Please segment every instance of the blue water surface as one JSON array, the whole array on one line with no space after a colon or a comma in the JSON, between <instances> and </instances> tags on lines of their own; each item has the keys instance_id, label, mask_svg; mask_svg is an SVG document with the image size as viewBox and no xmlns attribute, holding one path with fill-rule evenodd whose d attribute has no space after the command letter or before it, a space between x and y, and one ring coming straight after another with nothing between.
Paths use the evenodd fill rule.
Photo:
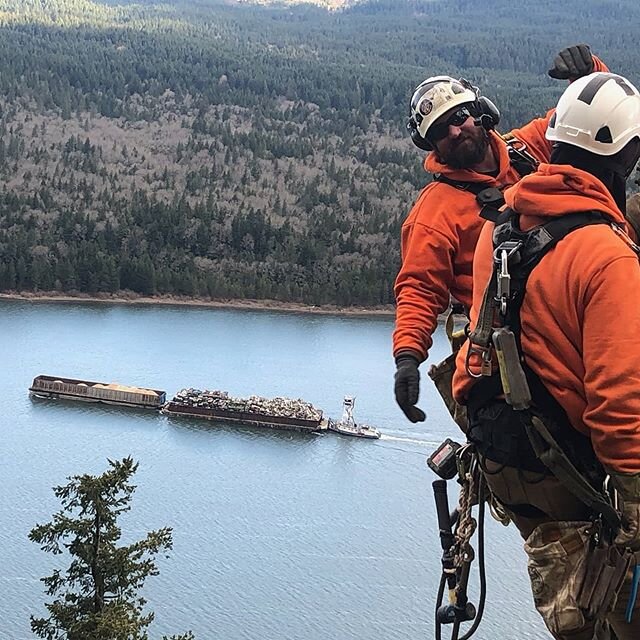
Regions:
<instances>
[{"instance_id":1,"label":"blue water surface","mask_svg":"<svg viewBox=\"0 0 640 640\"><path fill-rule=\"evenodd\" d=\"M130 455L140 462L132 511L121 520L126 543L162 526L174 527L174 550L159 559L160 576L150 578L143 593L157 616L149 631L151 639L192 629L199 640L416 640L434 637L433 607L440 573L440 552L431 486L434 477L425 464L426 457L444 437L460 437L428 379L423 382L421 404L429 414L425 424L410 425L393 402L393 366L390 354L391 319L345 317L187 307L2 301L0 307L3 364L0 374L3 403L0 427L4 457L0 470L3 499L0 503L0 639L30 639L29 615L43 616L46 596L39 578L65 566L65 559L44 553L26 537L33 525L47 521L59 507L51 489L73 474L104 472L108 460ZM340 417L343 395L356 396L355 418L377 426L385 435L380 441L365 441L339 436L236 428L101 405L29 399L28 386L38 373L164 389L169 396L184 387L223 389L234 395L287 396L311 401L329 416ZM516 531L491 521L487 523L488 605L477 639L541 640L548 637L533 608L521 542ZM439 332L432 351L433 362L447 354L446 338Z\"/></svg>"}]
</instances>

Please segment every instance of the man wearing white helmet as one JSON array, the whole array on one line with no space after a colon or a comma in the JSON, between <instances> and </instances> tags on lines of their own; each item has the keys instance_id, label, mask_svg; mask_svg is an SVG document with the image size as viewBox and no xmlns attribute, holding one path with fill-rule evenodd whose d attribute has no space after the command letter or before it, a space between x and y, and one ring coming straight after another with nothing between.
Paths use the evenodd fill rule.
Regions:
<instances>
[{"instance_id":1,"label":"man wearing white helmet","mask_svg":"<svg viewBox=\"0 0 640 640\"><path fill-rule=\"evenodd\" d=\"M594 73L573 82L561 97L545 136L554 144L550 162L505 191L506 208L494 224L488 223L480 234L474 260L470 339L459 352L454 380L454 398L469 408L469 440L476 445L488 487L524 537L535 604L555 638L577 640L608 639L612 628L619 640L640 639L640 609L632 586L640 580L640 570L632 571L640 551L640 307L635 292L640 291L639 247L628 238L625 217L625 184L640 158L640 93L626 78L610 73ZM516 357L506 363L505 338L511 339ZM513 398L524 376L528 393ZM626 578L615 603L615 596L626 573ZM602 490L605 477L611 490ZM625 571L633 555L631 570Z\"/></svg>"},{"instance_id":2,"label":"man wearing white helmet","mask_svg":"<svg viewBox=\"0 0 640 640\"><path fill-rule=\"evenodd\" d=\"M419 365L426 360L438 318L449 306L451 296L467 309L471 306L473 253L484 219L480 214L484 202L494 200L498 190L514 184L540 162L548 161L551 147L544 136L549 116L537 119L503 137L494 130L500 118L496 106L465 80L457 80L448 76L436 76L421 83L413 94L408 128L414 143L428 153L424 167L435 178L423 191L403 224L401 237L402 265L395 282L396 324L393 339L393 354L396 361L395 392L397 402L409 420L415 422L425 420L425 413L417 406L419 387ZM560 51L549 74L553 77L571 80L596 70L607 70L604 64L591 53L587 45L578 45ZM450 397L450 367L444 366L449 376L444 385ZM488 217L495 208L488 207L483 210Z\"/></svg>"}]
</instances>

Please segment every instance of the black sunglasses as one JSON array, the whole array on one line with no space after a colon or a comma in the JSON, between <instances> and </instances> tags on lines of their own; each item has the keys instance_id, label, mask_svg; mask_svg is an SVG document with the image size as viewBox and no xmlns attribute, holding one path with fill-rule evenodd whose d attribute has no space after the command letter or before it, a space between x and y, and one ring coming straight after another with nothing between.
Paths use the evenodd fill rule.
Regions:
<instances>
[{"instance_id":1,"label":"black sunglasses","mask_svg":"<svg viewBox=\"0 0 640 640\"><path fill-rule=\"evenodd\" d=\"M450 126L460 127L471 115L469 111L466 107L461 107L452 114L445 122L435 123L428 129L427 137L430 141L435 142L442 140L448 135Z\"/></svg>"}]
</instances>

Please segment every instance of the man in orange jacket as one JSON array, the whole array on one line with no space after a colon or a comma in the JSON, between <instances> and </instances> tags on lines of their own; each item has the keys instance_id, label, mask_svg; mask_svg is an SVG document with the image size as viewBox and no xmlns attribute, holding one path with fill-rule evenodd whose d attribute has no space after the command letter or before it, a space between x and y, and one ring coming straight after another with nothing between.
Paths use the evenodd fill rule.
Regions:
<instances>
[{"instance_id":1,"label":"man in orange jacket","mask_svg":"<svg viewBox=\"0 0 640 640\"><path fill-rule=\"evenodd\" d=\"M504 192L507 208L496 225L487 223L480 234L473 264L474 287L470 339L458 354L453 396L469 409L469 439L476 444L491 494L503 507L524 538L536 606L555 638L581 640L608 638L607 624L613 628L619 640L640 639L640 607L634 603L631 574L624 584L614 611L605 620L581 610L576 593L589 587L579 575L581 557L588 559L593 547L583 557L579 538L598 516L550 465L543 465L522 418L522 407L509 406L509 389L503 379L504 355L496 354L494 345L480 344L479 332L486 316L490 327L507 317L519 343L518 354L532 390L533 406L552 414L556 440L573 444L563 448L577 468L606 472L618 494L622 526L612 528L616 548L627 548L640 557L640 312L636 294L640 289L639 249L626 236L625 183L640 158L640 92L627 80L611 73L595 73L573 82L561 97L545 136L554 143L550 164L540 164L537 170ZM507 251L521 252L534 232L545 231L535 237L546 239L548 230L589 215L591 222L576 225L546 252L528 274L520 288L503 273L511 258ZM484 294L493 280L503 287L504 308L496 302L493 316L484 314L494 296ZM482 397L482 384L494 375L499 362L501 385ZM503 234L507 218L522 245L506 245ZM517 317L505 315L516 296L519 304ZM527 261L519 253L512 270ZM535 379L541 384L538 399L533 391ZM545 570L540 568L540 555L546 553ZM503 247L504 263L494 264ZM579 543L571 548L569 538Z\"/></svg>"},{"instance_id":2,"label":"man in orange jacket","mask_svg":"<svg viewBox=\"0 0 640 640\"><path fill-rule=\"evenodd\" d=\"M417 405L419 391L419 365L426 360L439 315L448 308L451 295L467 309L471 306L472 263L475 246L485 220L479 216L482 207L475 198L479 191L492 187L502 189L515 183L538 162L548 161L551 148L544 135L550 113L503 137L493 130L500 116L495 106L466 81L442 75L425 80L416 88L411 101L411 114L408 126L413 141L420 148L430 152L423 165L435 178L423 191L403 224L401 239L402 263L394 288L397 303L396 324L393 339L393 354L396 362L395 393L397 403L411 422L423 421L426 415ZM555 78L572 80L595 71L607 71L606 66L591 53L587 45L578 45L561 50L548 74Z\"/></svg>"}]
</instances>

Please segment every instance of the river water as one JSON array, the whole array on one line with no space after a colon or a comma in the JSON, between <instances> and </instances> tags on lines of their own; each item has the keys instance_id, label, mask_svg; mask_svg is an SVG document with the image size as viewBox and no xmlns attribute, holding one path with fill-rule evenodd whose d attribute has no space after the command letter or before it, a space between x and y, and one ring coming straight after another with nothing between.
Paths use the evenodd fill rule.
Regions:
<instances>
[{"instance_id":1,"label":"river water","mask_svg":"<svg viewBox=\"0 0 640 640\"><path fill-rule=\"evenodd\" d=\"M144 593L156 615L149 637L193 630L199 640L413 640L434 638L433 610L440 570L440 554L427 456L444 437L460 437L427 379L421 403L429 415L426 423L412 426L395 406L392 390L393 364L390 354L391 320L183 307L2 301L0 307L3 365L0 376L4 402L0 429L4 459L0 469L1 500L0 557L0 640L30 639L29 615L43 616L46 597L39 579L66 561L42 552L26 538L33 525L47 521L59 506L51 489L73 474L104 472L108 460L131 455L140 463L131 512L121 520L126 543L157 527L174 528L174 550L159 560L160 575L149 579ZM234 395L289 396L309 400L331 417L340 417L343 395L356 396L355 418L379 427L385 437L369 442L340 436L235 428L112 407L30 399L27 391L33 377L40 373L164 389L169 396L184 387L223 389ZM541 640L548 637L533 608L521 543L516 531L489 520L487 527L488 604L477 640ZM437 334L432 358L446 356L446 338Z\"/></svg>"}]
</instances>

